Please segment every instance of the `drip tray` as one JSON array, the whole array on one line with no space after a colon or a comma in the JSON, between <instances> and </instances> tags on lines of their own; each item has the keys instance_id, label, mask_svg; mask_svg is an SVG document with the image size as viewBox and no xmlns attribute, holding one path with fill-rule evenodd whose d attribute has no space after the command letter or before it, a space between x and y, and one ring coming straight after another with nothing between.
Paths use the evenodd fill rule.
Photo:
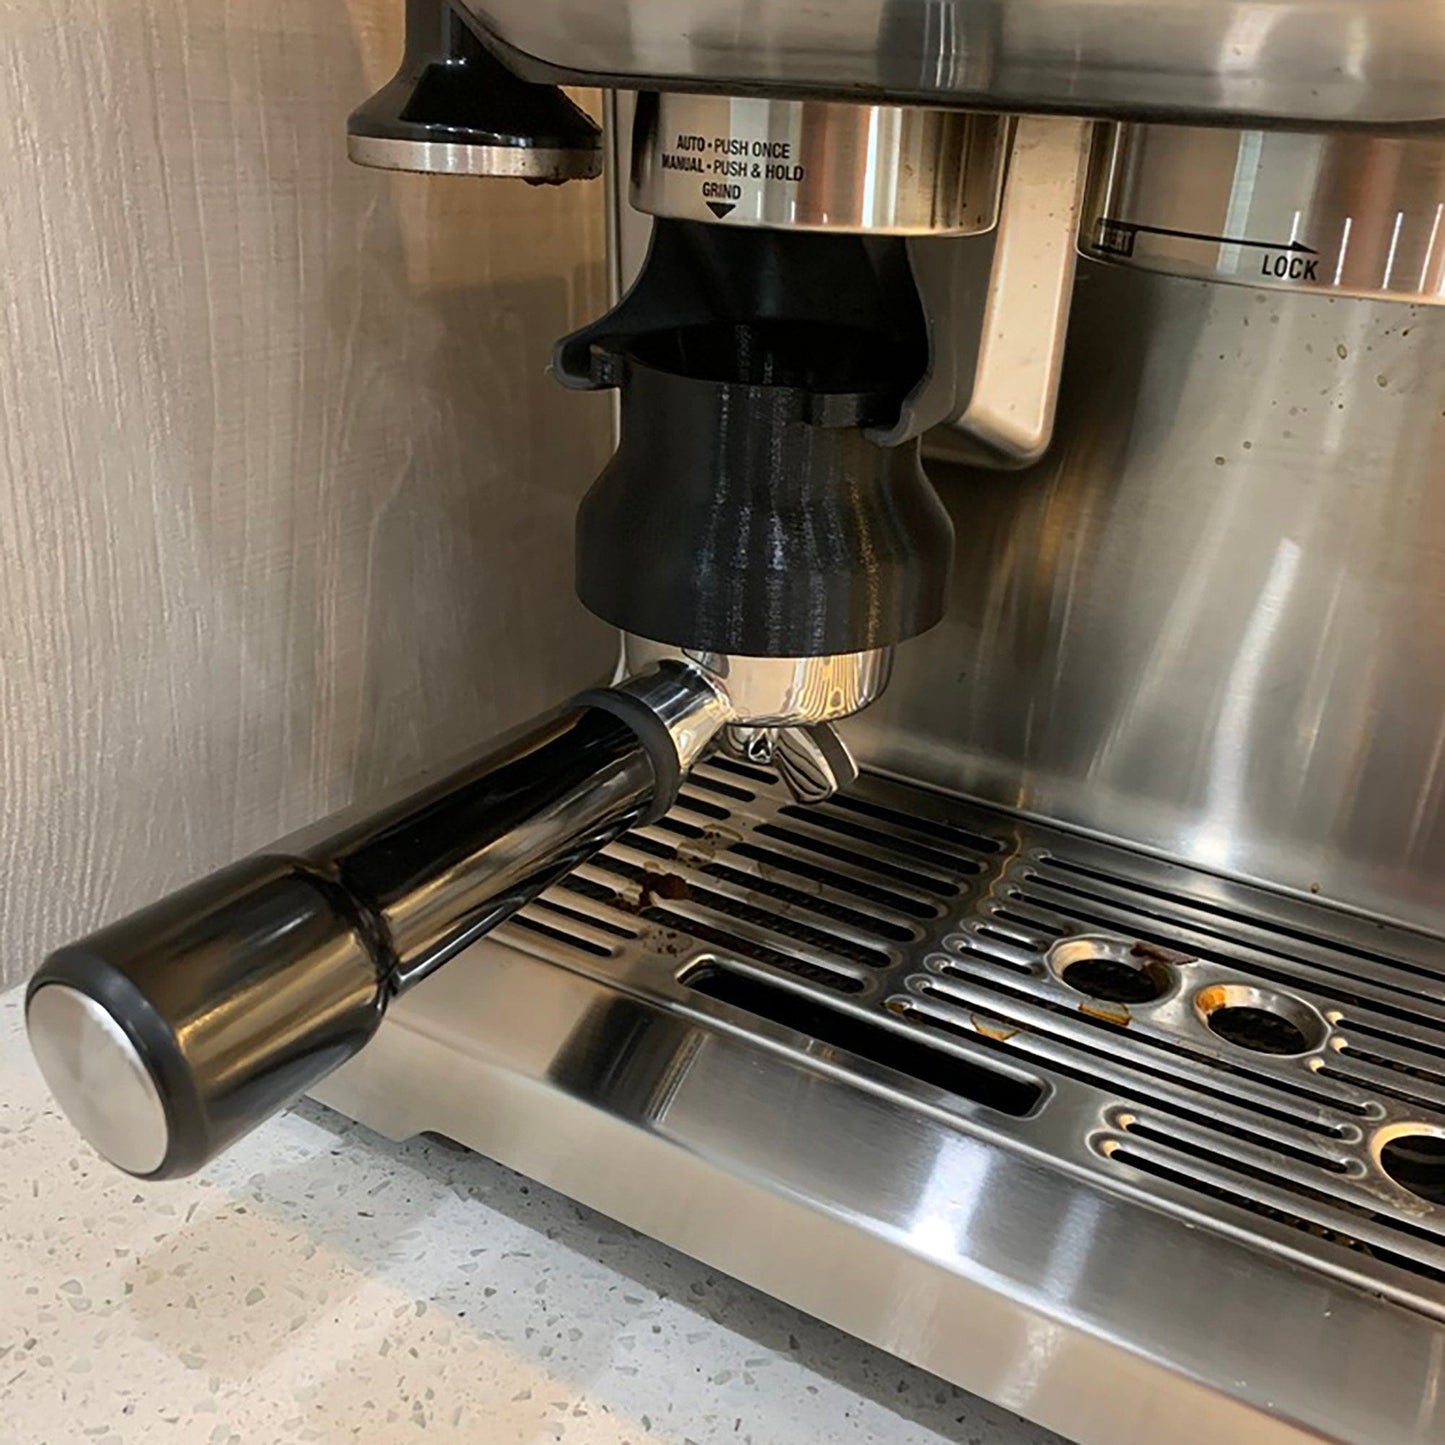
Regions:
<instances>
[{"instance_id":1,"label":"drip tray","mask_svg":"<svg viewBox=\"0 0 1445 1445\"><path fill-rule=\"evenodd\" d=\"M825 805L797 806L772 773L718 759L696 769L671 815L609 847L500 929L469 984L459 962L426 985L405 1047L392 1024L323 1097L392 1134L435 1127L1078 1439L1289 1438L1434 1439L1445 1429L1432 1383L1445 1342L1445 984L1440 940L1186 868L874 775ZM482 1050L486 1080L520 1074L589 1108L573 1157L563 1160L564 1114L537 1115L546 1146L509 1124L447 1123L414 1083L426 1040L461 1057ZM562 966L511 981L496 959L519 950ZM843 1227L827 1264L799 1270L799 1252L823 1249L820 1218ZM733 1218L699 1222L698 1187L712 1191ZM1044 1347L1073 1385L1018 1362ZM674 1152L623 1164L638 1133ZM608 1168L657 1171L645 1198ZM812 1231L771 1212L777 1199L793 1200ZM527 1022L462 1015L526 1007ZM939 1334L950 1312L964 1318L962 1342ZM554 1014L549 1043L516 1052ZM630 1133L610 1142L600 1114L625 1122ZM1008 1325L1053 1330L1051 1346ZM680 1156L709 1182L682 1182ZM901 1299L924 1316L900 1323ZM771 1228L793 1246L751 1237Z\"/></svg>"},{"instance_id":2,"label":"drip tray","mask_svg":"<svg viewBox=\"0 0 1445 1445\"><path fill-rule=\"evenodd\" d=\"M821 805L795 805L771 773L720 761L698 770L670 818L632 835L556 888L510 927L523 946L633 960L654 977L659 963L705 949L707 960L673 970L673 994L739 1024L755 1018L796 1036L797 1048L887 1069L935 1109L977 1105L1023 1118L1042 1106L1075 1122L1058 1133L1060 1155L1145 1191L1165 1206L1278 1238L1280 1226L1319 1264L1363 1275L1421 1309L1445 1313L1445 993L1439 941L1344 916L870 776L853 795Z\"/></svg>"}]
</instances>

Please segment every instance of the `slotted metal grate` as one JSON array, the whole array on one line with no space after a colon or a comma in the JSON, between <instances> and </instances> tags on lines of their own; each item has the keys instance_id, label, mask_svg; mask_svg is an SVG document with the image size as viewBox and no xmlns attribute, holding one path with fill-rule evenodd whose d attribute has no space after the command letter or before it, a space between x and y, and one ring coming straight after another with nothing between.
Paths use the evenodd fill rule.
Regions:
<instances>
[{"instance_id":1,"label":"slotted metal grate","mask_svg":"<svg viewBox=\"0 0 1445 1445\"><path fill-rule=\"evenodd\" d=\"M558 885L506 927L507 941L735 1028L742 1027L973 1125L1200 1223L1230 1231L1445 1317L1445 968L1441 940L1227 880L880 777L866 775L849 797L799 807L769 772L718 760L697 768L670 817L631 834Z\"/></svg>"}]
</instances>

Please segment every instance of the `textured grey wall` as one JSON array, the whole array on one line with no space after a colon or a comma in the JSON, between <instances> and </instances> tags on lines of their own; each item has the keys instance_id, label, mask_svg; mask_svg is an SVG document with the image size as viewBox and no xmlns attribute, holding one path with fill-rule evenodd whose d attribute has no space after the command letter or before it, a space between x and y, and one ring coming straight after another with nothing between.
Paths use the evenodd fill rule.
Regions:
<instances>
[{"instance_id":1,"label":"textured grey wall","mask_svg":"<svg viewBox=\"0 0 1445 1445\"><path fill-rule=\"evenodd\" d=\"M47 947L542 707L607 663L608 635L572 601L570 526L575 501L607 450L605 405L564 393L542 374L552 337L604 303L601 187L537 190L509 183L398 177L351 168L344 158L343 117L395 64L400 2L120 0L74 8L49 0L0 15L0 940L0 983L21 980Z\"/></svg>"}]
</instances>

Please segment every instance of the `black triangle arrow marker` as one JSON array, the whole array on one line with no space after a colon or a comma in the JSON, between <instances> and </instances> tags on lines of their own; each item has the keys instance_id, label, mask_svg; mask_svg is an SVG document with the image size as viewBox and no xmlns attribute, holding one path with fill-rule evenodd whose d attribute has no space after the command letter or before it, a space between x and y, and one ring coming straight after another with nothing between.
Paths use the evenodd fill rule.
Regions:
<instances>
[{"instance_id":1,"label":"black triangle arrow marker","mask_svg":"<svg viewBox=\"0 0 1445 1445\"><path fill-rule=\"evenodd\" d=\"M706 203L709 210L719 219L725 218L735 207L735 203L723 203L714 201L710 201Z\"/></svg>"}]
</instances>

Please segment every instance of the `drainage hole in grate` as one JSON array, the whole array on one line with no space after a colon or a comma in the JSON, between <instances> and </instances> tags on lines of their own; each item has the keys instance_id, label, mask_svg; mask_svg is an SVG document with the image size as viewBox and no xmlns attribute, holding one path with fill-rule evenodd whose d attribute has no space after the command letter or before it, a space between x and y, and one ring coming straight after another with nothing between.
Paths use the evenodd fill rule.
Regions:
<instances>
[{"instance_id":1,"label":"drainage hole in grate","mask_svg":"<svg viewBox=\"0 0 1445 1445\"><path fill-rule=\"evenodd\" d=\"M1054 972L1068 987L1094 1000L1131 1005L1150 1003L1162 998L1174 989L1178 976L1175 963L1189 961L1182 955L1169 955L1148 945L1102 936L1083 936L1056 943L1049 951L1048 960Z\"/></svg>"},{"instance_id":2,"label":"drainage hole in grate","mask_svg":"<svg viewBox=\"0 0 1445 1445\"><path fill-rule=\"evenodd\" d=\"M842 846L800 831L770 823L763 823L756 828L755 835L860 869L885 882L893 881L938 897L952 898L961 891L961 880L965 877L982 872L982 866L968 860L956 860L947 879L923 873L852 848Z\"/></svg>"},{"instance_id":3,"label":"drainage hole in grate","mask_svg":"<svg viewBox=\"0 0 1445 1445\"><path fill-rule=\"evenodd\" d=\"M1344 945L1330 936L1274 918L1230 908L1192 894L1186 889L1171 889L1150 885L1132 874L1096 868L1060 855L1044 854L1039 857L1042 863L1106 886L1155 899L1168 906L1218 918L1235 925L1326 950L1337 958L1344 954L1349 961L1365 960L1425 977L1433 981L1437 975L1433 967L1370 949L1356 940ZM1300 960L1298 956L1269 948L1278 956L1300 961L1318 962L1320 966L1329 967L1321 960ZM1032 878L1048 886L1057 886L1044 876L1033 873ZM1188 924L1188 916L1175 912L1175 923ZM1351 975L1355 970L1348 964L1344 972ZM1098 895L1087 895L1101 902L1107 901Z\"/></svg>"},{"instance_id":4,"label":"drainage hole in grate","mask_svg":"<svg viewBox=\"0 0 1445 1445\"><path fill-rule=\"evenodd\" d=\"M698 814L719 822L726 822L734 816L732 810L698 796L687 789L682 789L678 796L678 806L690 812Z\"/></svg>"},{"instance_id":5,"label":"drainage hole in grate","mask_svg":"<svg viewBox=\"0 0 1445 1445\"><path fill-rule=\"evenodd\" d=\"M707 777L695 771L688 779L688 788L696 788L742 803L747 803L755 800L756 794L748 789L736 786L718 779Z\"/></svg>"},{"instance_id":6,"label":"drainage hole in grate","mask_svg":"<svg viewBox=\"0 0 1445 1445\"><path fill-rule=\"evenodd\" d=\"M660 830L693 841L701 840L707 836L707 830L670 815L652 825Z\"/></svg>"},{"instance_id":7,"label":"drainage hole in grate","mask_svg":"<svg viewBox=\"0 0 1445 1445\"><path fill-rule=\"evenodd\" d=\"M751 874L718 862L709 862L700 868L706 876L724 880L757 895L774 899L789 907L801 908L897 943L911 943L919 937L917 929L900 925L875 914L870 914L824 898L818 894L793 888L767 877Z\"/></svg>"},{"instance_id":8,"label":"drainage hole in grate","mask_svg":"<svg viewBox=\"0 0 1445 1445\"><path fill-rule=\"evenodd\" d=\"M916 836L895 834L829 813L824 808L804 805L786 805L778 810L781 818L804 823L894 854L945 873L951 873L962 862L969 872L979 872L979 864L971 857L960 858L959 853L942 851L926 845ZM972 847L968 852L995 851Z\"/></svg>"},{"instance_id":9,"label":"drainage hole in grate","mask_svg":"<svg viewBox=\"0 0 1445 1445\"><path fill-rule=\"evenodd\" d=\"M544 897L534 901L530 908L534 910L544 910L549 913L592 928L620 939L632 940L638 937L637 931L620 925L608 918L572 908L551 898Z\"/></svg>"},{"instance_id":10,"label":"drainage hole in grate","mask_svg":"<svg viewBox=\"0 0 1445 1445\"><path fill-rule=\"evenodd\" d=\"M1284 1056L1302 1054L1320 1047L1328 1031L1323 1018L1304 1001L1287 995L1245 985L1226 984L1208 987L1195 996L1195 1009L1206 1025L1216 1036L1237 1047L1256 1053Z\"/></svg>"},{"instance_id":11,"label":"drainage hole in grate","mask_svg":"<svg viewBox=\"0 0 1445 1445\"><path fill-rule=\"evenodd\" d=\"M1137 968L1119 960L1095 956L1081 959L1061 969L1061 977L1069 986L1090 997L1104 1001L1131 1004L1150 1002L1162 997L1169 987L1169 979L1159 979L1150 969Z\"/></svg>"},{"instance_id":12,"label":"drainage hole in grate","mask_svg":"<svg viewBox=\"0 0 1445 1445\"><path fill-rule=\"evenodd\" d=\"M710 963L690 970L680 980L687 988L790 1029L818 1041L1014 1117L1025 1117L1040 1103L1045 1092L1041 1084L995 1070L909 1036L893 1028L817 1002L792 989Z\"/></svg>"},{"instance_id":13,"label":"drainage hole in grate","mask_svg":"<svg viewBox=\"0 0 1445 1445\"><path fill-rule=\"evenodd\" d=\"M512 926L599 958L609 958L613 956L612 950L564 929L552 926L524 914L516 914L509 921Z\"/></svg>"},{"instance_id":14,"label":"drainage hole in grate","mask_svg":"<svg viewBox=\"0 0 1445 1445\"><path fill-rule=\"evenodd\" d=\"M1112 1151L1109 1157L1115 1161L1203 1195L1235 1206L1267 1219L1286 1225L1330 1244L1354 1251L1440 1283L1445 1281L1445 1272L1426 1259L1388 1248L1376 1242L1367 1243L1342 1230L1321 1224L1302 1215L1265 1203L1241 1189L1232 1189L1182 1170L1171 1168L1150 1156L1140 1155L1124 1147ZM1383 1222L1404 1234L1416 1235L1415 1231L1392 1220Z\"/></svg>"},{"instance_id":15,"label":"drainage hole in grate","mask_svg":"<svg viewBox=\"0 0 1445 1445\"><path fill-rule=\"evenodd\" d=\"M742 958L770 966L801 979L847 994L862 992L864 982L850 974L830 968L823 964L789 954L721 928L655 905L646 909L640 916L682 937L691 938ZM678 956L678 945L659 942L655 947L657 954Z\"/></svg>"},{"instance_id":16,"label":"drainage hole in grate","mask_svg":"<svg viewBox=\"0 0 1445 1445\"><path fill-rule=\"evenodd\" d=\"M1381 980L1371 980L1375 991L1366 997L1345 986L1342 980L1359 980L1358 969L1338 968L1313 960L1309 966L1331 976L1327 985L1333 1000L1412 1023L1421 1022L1417 991L1401 985ZM1251 942L1249 963L1222 948L1197 949L1195 956L1226 967L1247 968L1254 974L1276 979L1286 984L1292 981L1291 976L1259 961L1259 956L1269 955L1290 961L1293 956ZM1116 920L1101 914L1016 888L1009 891L1008 896L1029 906L1047 908L1057 915L1075 920L1088 927L1110 927ZM1163 933L1146 931L1134 920L1124 922L1135 935L1168 951L1168 941ZM1380 996L1384 989L1403 996L1402 1003L1393 1003ZM1213 931L1209 936L1236 947L1238 940ZM1057 892L1059 886L1033 873L1027 876ZM1162 915L1144 914L1170 926L1179 927L1179 920L1170 920ZM1076 896L1087 899L1092 895L1065 889ZM1199 928L1191 923L1191 932L1200 933Z\"/></svg>"},{"instance_id":17,"label":"drainage hole in grate","mask_svg":"<svg viewBox=\"0 0 1445 1445\"><path fill-rule=\"evenodd\" d=\"M1394 1134L1379 1151L1380 1166L1393 1181L1417 1197L1436 1205L1445 1205L1445 1137L1427 1132Z\"/></svg>"},{"instance_id":18,"label":"drainage hole in grate","mask_svg":"<svg viewBox=\"0 0 1445 1445\"><path fill-rule=\"evenodd\" d=\"M775 873L784 873L839 890L857 899L881 904L912 917L927 920L935 919L940 911L938 906L867 882L848 873L833 870L821 865L752 843L744 842L733 847L730 851L745 859L760 864Z\"/></svg>"},{"instance_id":19,"label":"drainage hole in grate","mask_svg":"<svg viewBox=\"0 0 1445 1445\"><path fill-rule=\"evenodd\" d=\"M832 807L845 809L856 814L900 826L913 831L931 835L950 844L958 844L972 851L994 854L1003 851L1006 845L1001 840L918 813L893 808L871 800L843 794L829 800Z\"/></svg>"},{"instance_id":20,"label":"drainage hole in grate","mask_svg":"<svg viewBox=\"0 0 1445 1445\"><path fill-rule=\"evenodd\" d=\"M754 925L765 933L803 944L810 949L874 969L886 968L892 960L884 941L872 945L810 924L792 914L758 906L691 882L677 874L650 869L641 870L621 860L603 856L599 865L639 884L641 891L637 909L646 918L654 903L664 900L676 902L687 901L712 913Z\"/></svg>"},{"instance_id":21,"label":"drainage hole in grate","mask_svg":"<svg viewBox=\"0 0 1445 1445\"><path fill-rule=\"evenodd\" d=\"M1032 932L1042 937L1058 938L1064 936L1066 929L1053 922L1048 922L1033 916L1021 914L1003 907L993 906L991 915L996 919L1004 921Z\"/></svg>"}]
</instances>

